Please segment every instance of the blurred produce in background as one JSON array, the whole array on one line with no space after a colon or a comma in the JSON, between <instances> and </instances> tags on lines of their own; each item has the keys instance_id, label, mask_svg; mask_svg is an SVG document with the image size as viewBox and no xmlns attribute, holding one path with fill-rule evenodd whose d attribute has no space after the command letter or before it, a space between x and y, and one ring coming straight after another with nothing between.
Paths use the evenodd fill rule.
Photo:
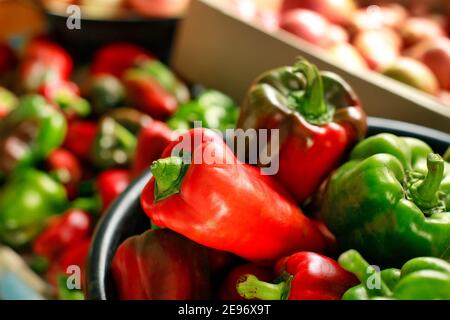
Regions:
<instances>
[{"instance_id":1,"label":"blurred produce in background","mask_svg":"<svg viewBox=\"0 0 450 320\"><path fill-rule=\"evenodd\" d=\"M190 0L40 0L48 10L55 12L65 12L68 5L79 5L82 9L83 14L90 18L100 19L117 18L132 18L133 16L156 17L172 17L179 16L185 13L189 4Z\"/></svg>"},{"instance_id":2,"label":"blurred produce in background","mask_svg":"<svg viewBox=\"0 0 450 320\"><path fill-rule=\"evenodd\" d=\"M152 53L138 45L124 42L112 43L100 49L88 65L80 64L65 49L46 35L39 35L24 44L22 50L16 50L6 42L2 42L0 48L0 148L0 243L11 247L0 251L0 299L84 299L82 287L68 287L74 266L79 268L79 284L83 284L85 264L95 225L111 204L128 186L134 178L149 168L152 162L159 158L164 148L182 132L190 128L194 121L203 121L204 126L220 130L235 127L238 115L238 107L229 97L217 91L200 88L192 90ZM11 268L11 257L20 262L20 269ZM36 278L42 283L36 288Z\"/></svg>"},{"instance_id":3,"label":"blurred produce in background","mask_svg":"<svg viewBox=\"0 0 450 320\"><path fill-rule=\"evenodd\" d=\"M342 67L355 70L370 70L378 72L421 90L437 98L443 103L448 105L448 92L450 88L450 2L443 0L410 0L388 1L340 0L287 0L273 1L271 6L258 6L258 1L248 0L232 0L230 4L235 13L245 20L254 22L269 31L276 32L279 28L287 31L327 52Z\"/></svg>"}]
</instances>

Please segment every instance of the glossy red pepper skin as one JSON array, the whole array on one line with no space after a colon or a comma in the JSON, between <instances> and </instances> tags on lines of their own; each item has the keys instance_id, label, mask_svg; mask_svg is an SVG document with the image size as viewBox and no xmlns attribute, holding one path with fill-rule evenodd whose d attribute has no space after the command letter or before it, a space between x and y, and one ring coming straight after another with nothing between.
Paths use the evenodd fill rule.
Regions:
<instances>
[{"instance_id":1,"label":"glossy red pepper skin","mask_svg":"<svg viewBox=\"0 0 450 320\"><path fill-rule=\"evenodd\" d=\"M86 266L88 254L90 249L91 239L87 238L78 242L64 250L58 258L53 262L52 262L47 273L47 278L50 284L56 288L58 282L58 278L62 276L68 276L72 275L69 267L76 266L80 268L81 275L80 283L84 284Z\"/></svg>"},{"instance_id":2,"label":"glossy red pepper skin","mask_svg":"<svg viewBox=\"0 0 450 320\"><path fill-rule=\"evenodd\" d=\"M346 291L358 282L355 276L342 268L335 260L315 253L307 252L301 252L280 260L275 267L275 273L281 276L286 273L294 276L291 286L288 300L339 300Z\"/></svg>"},{"instance_id":3,"label":"glossy red pepper skin","mask_svg":"<svg viewBox=\"0 0 450 320\"><path fill-rule=\"evenodd\" d=\"M298 202L303 202L313 195L323 181L339 163L347 150L355 143L364 137L367 130L366 115L361 107L359 99L349 85L337 75L326 72L319 72L316 67L302 60L293 67L285 67L269 71L261 76L252 84L241 106L241 112L237 127L245 130L250 129L278 129L280 138L279 167L276 178Z\"/></svg>"},{"instance_id":4,"label":"glossy red pepper skin","mask_svg":"<svg viewBox=\"0 0 450 320\"><path fill-rule=\"evenodd\" d=\"M144 210L156 225L169 228L205 246L233 253L250 261L261 263L271 263L282 257L301 250L308 250L322 252L326 246L324 238L314 223L308 219L274 180L267 176L262 176L258 168L240 162L219 135L208 129L198 128L189 131L167 147L162 156L164 158L171 156L173 149L182 146L178 151L193 154L193 159L204 154L206 149L208 154L213 154L227 160L222 164L209 164L205 161L190 164L186 170L178 192L160 201L155 201L155 165L152 166L153 176L142 192L141 203Z\"/></svg>"},{"instance_id":5,"label":"glossy red pepper skin","mask_svg":"<svg viewBox=\"0 0 450 320\"><path fill-rule=\"evenodd\" d=\"M147 60L152 60L153 56L148 52L138 46L128 43L114 43L104 47L96 53L91 68L91 72L93 75L104 74L110 74L120 78L125 70L142 61Z\"/></svg>"},{"instance_id":6,"label":"glossy red pepper skin","mask_svg":"<svg viewBox=\"0 0 450 320\"><path fill-rule=\"evenodd\" d=\"M44 39L34 39L28 46L25 51L24 57L20 67L19 77L22 85L26 91L32 92L36 92L43 84L51 82L65 81L69 79L73 69L73 61L69 54L61 47L55 43Z\"/></svg>"},{"instance_id":7,"label":"glossy red pepper skin","mask_svg":"<svg viewBox=\"0 0 450 320\"><path fill-rule=\"evenodd\" d=\"M277 279L276 284L271 284L260 280L249 274L243 276L238 282L236 286L238 293L247 298L259 298L265 300L340 300L343 294L350 288L359 282L357 278L351 273L342 268L337 262L332 259L316 253L310 252L299 252L281 259L276 264L274 270Z\"/></svg>"},{"instance_id":8,"label":"glossy red pepper skin","mask_svg":"<svg viewBox=\"0 0 450 320\"><path fill-rule=\"evenodd\" d=\"M209 298L210 288L207 252L205 248L168 229L148 230L141 235L128 238L117 250L113 260L112 271L116 285L119 299L126 300L180 300L205 299Z\"/></svg>"},{"instance_id":9,"label":"glossy red pepper skin","mask_svg":"<svg viewBox=\"0 0 450 320\"><path fill-rule=\"evenodd\" d=\"M96 186L101 199L102 205L102 211L106 210L110 205L128 186L131 181L130 171L123 169L111 169L102 172L97 178Z\"/></svg>"},{"instance_id":10,"label":"glossy red pepper skin","mask_svg":"<svg viewBox=\"0 0 450 320\"><path fill-rule=\"evenodd\" d=\"M245 264L236 267L232 269L224 281L222 286L220 290L220 300L247 300L239 294L236 289L237 284L239 279L243 276L247 274L251 274L256 276L259 280L269 282L273 280L273 271L269 268L262 267L258 265L254 264Z\"/></svg>"},{"instance_id":11,"label":"glossy red pepper skin","mask_svg":"<svg viewBox=\"0 0 450 320\"><path fill-rule=\"evenodd\" d=\"M141 130L138 136L138 140L133 164L132 175L133 177L137 177L146 170L149 169L154 160L158 160L162 154L164 150L171 142L175 140L176 135L165 123L155 120L146 127Z\"/></svg>"},{"instance_id":12,"label":"glossy red pepper skin","mask_svg":"<svg viewBox=\"0 0 450 320\"><path fill-rule=\"evenodd\" d=\"M64 144L64 147L70 151L80 159L87 161L91 160L90 159L94 141L97 133L97 125L95 122L89 121L76 120L69 123L68 128Z\"/></svg>"},{"instance_id":13,"label":"glossy red pepper skin","mask_svg":"<svg viewBox=\"0 0 450 320\"><path fill-rule=\"evenodd\" d=\"M69 151L63 148L59 148L51 153L46 160L46 168L57 180L63 184L66 189L69 199L75 199L77 195L77 188L82 178L82 167L78 159Z\"/></svg>"},{"instance_id":14,"label":"glossy red pepper skin","mask_svg":"<svg viewBox=\"0 0 450 320\"><path fill-rule=\"evenodd\" d=\"M52 218L46 227L36 239L33 244L33 252L41 256L45 257L51 261L57 260L64 251L73 246L90 237L93 229L93 222L91 216L87 213L81 210L75 209L71 209L63 214L63 215Z\"/></svg>"},{"instance_id":15,"label":"glossy red pepper skin","mask_svg":"<svg viewBox=\"0 0 450 320\"><path fill-rule=\"evenodd\" d=\"M127 92L129 104L152 117L153 119L162 120L166 119L174 113L178 106L178 102L175 96L169 93L158 81L153 78L139 75L125 76L124 82Z\"/></svg>"}]
</instances>

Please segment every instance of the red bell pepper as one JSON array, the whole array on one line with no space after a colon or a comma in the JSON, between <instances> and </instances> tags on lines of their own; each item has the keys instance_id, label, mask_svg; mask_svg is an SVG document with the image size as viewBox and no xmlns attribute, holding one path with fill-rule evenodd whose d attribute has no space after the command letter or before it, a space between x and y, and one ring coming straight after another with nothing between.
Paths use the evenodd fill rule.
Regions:
<instances>
[{"instance_id":1,"label":"red bell pepper","mask_svg":"<svg viewBox=\"0 0 450 320\"><path fill-rule=\"evenodd\" d=\"M63 252L69 248L90 237L93 229L93 223L90 215L83 211L76 209L72 209L59 216L53 217L46 227L36 239L33 244L33 252L52 261L57 260Z\"/></svg>"},{"instance_id":2,"label":"red bell pepper","mask_svg":"<svg viewBox=\"0 0 450 320\"><path fill-rule=\"evenodd\" d=\"M51 82L65 81L69 79L73 69L73 62L69 54L62 48L58 45L50 41L41 39L36 39L31 42L26 49L23 60L20 67L20 73L19 73L21 84L26 91L35 92L44 84Z\"/></svg>"},{"instance_id":3,"label":"red bell pepper","mask_svg":"<svg viewBox=\"0 0 450 320\"><path fill-rule=\"evenodd\" d=\"M317 190L320 185L337 166L346 152L352 145L365 136L367 128L366 115L361 107L359 99L350 86L341 78L337 75L329 72L319 72L316 67L305 60L301 60L292 67L284 67L268 71L257 78L250 88L241 106L240 116L237 127L244 130L251 129L257 130L262 129L279 130L280 146L278 154L279 169L275 176L281 184L298 202L304 202Z\"/></svg>"},{"instance_id":4,"label":"red bell pepper","mask_svg":"<svg viewBox=\"0 0 450 320\"><path fill-rule=\"evenodd\" d=\"M119 299L130 300L159 300L204 299L209 298L210 288L207 252L205 248L168 229L157 229L147 231L141 235L130 237L122 243L116 252L112 265L112 272L116 285Z\"/></svg>"},{"instance_id":5,"label":"red bell pepper","mask_svg":"<svg viewBox=\"0 0 450 320\"><path fill-rule=\"evenodd\" d=\"M222 286L220 292L220 300L246 300L237 291L236 285L237 285L239 279L248 274L251 274L255 276L261 281L271 281L273 278L273 272L268 268L262 267L258 265L254 264L244 264L236 267L229 273Z\"/></svg>"},{"instance_id":6,"label":"red bell pepper","mask_svg":"<svg viewBox=\"0 0 450 320\"><path fill-rule=\"evenodd\" d=\"M79 116L83 117L89 115L90 111L90 106L88 101L84 99L80 96L80 91L79 87L75 83L68 81L55 81L57 82L44 83L39 89L39 93L45 97L49 103L51 103L59 107L69 119Z\"/></svg>"},{"instance_id":7,"label":"red bell pepper","mask_svg":"<svg viewBox=\"0 0 450 320\"><path fill-rule=\"evenodd\" d=\"M123 169L111 169L102 172L97 179L97 190L100 196L102 204L102 211L106 210L110 205L128 186L131 181L130 171Z\"/></svg>"},{"instance_id":8,"label":"red bell pepper","mask_svg":"<svg viewBox=\"0 0 450 320\"><path fill-rule=\"evenodd\" d=\"M91 154L94 142L97 132L97 123L90 121L85 121L78 120L68 123L68 128L64 144L65 148L70 151L80 159L89 161L91 157Z\"/></svg>"},{"instance_id":9,"label":"red bell pepper","mask_svg":"<svg viewBox=\"0 0 450 320\"><path fill-rule=\"evenodd\" d=\"M115 43L104 47L95 54L91 68L91 74L95 75L104 74L110 74L115 76L121 78L124 71L141 61L154 59L152 55L144 49L132 44L119 42L121 43Z\"/></svg>"},{"instance_id":10,"label":"red bell pepper","mask_svg":"<svg viewBox=\"0 0 450 320\"><path fill-rule=\"evenodd\" d=\"M249 274L245 275L239 279L236 286L239 294L246 298L257 298L263 300L340 300L343 294L350 288L359 283L357 278L351 273L342 268L337 262L330 258L311 252L300 252L280 260L275 267L275 272L281 281L275 284L264 282L253 275Z\"/></svg>"},{"instance_id":11,"label":"red bell pepper","mask_svg":"<svg viewBox=\"0 0 450 320\"><path fill-rule=\"evenodd\" d=\"M161 154L170 142L174 141L175 137L175 134L165 123L155 120L146 127L141 130L139 134L134 160L132 172L132 176L135 177L139 175L144 171L149 168L152 163L160 158Z\"/></svg>"},{"instance_id":12,"label":"red bell pepper","mask_svg":"<svg viewBox=\"0 0 450 320\"><path fill-rule=\"evenodd\" d=\"M137 73L127 73L123 80L126 87L129 104L156 119L165 119L174 113L178 106L178 102L175 96L169 93L156 79Z\"/></svg>"},{"instance_id":13,"label":"red bell pepper","mask_svg":"<svg viewBox=\"0 0 450 320\"><path fill-rule=\"evenodd\" d=\"M178 141L171 143L164 152L161 159L155 162L151 168L153 176L142 192L141 201L143 209L157 226L167 227L205 246L233 253L253 262L269 263L299 250L324 251L325 240L314 223L306 217L296 205L270 177L261 175L259 169L239 161L220 136L210 130L202 128L191 130L181 136ZM183 158L190 154L195 161L191 164L183 162ZM183 157L172 156L172 152L183 153ZM215 159L207 159L211 155L215 155Z\"/></svg>"},{"instance_id":14,"label":"red bell pepper","mask_svg":"<svg viewBox=\"0 0 450 320\"><path fill-rule=\"evenodd\" d=\"M82 168L80 163L78 159L69 151L65 149L61 148L54 151L50 154L46 160L46 168L59 182L63 184L66 189L69 199L74 199L77 195L77 188L82 178Z\"/></svg>"}]
</instances>

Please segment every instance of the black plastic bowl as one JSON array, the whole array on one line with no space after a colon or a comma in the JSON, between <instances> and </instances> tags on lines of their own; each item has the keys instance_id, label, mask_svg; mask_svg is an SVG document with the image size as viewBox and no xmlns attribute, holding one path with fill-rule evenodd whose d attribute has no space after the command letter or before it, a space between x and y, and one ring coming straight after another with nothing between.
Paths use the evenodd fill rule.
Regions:
<instances>
[{"instance_id":1,"label":"black plastic bowl","mask_svg":"<svg viewBox=\"0 0 450 320\"><path fill-rule=\"evenodd\" d=\"M163 61L167 63L169 57L176 28L179 18L136 18L104 20L98 19L81 19L81 29L77 30L69 30L66 25L67 21L67 16L47 12L47 18L49 25L49 33L51 37L69 51L70 54L75 57L78 63L86 63L91 61L93 54L99 49L108 44L115 42L130 42L141 46L147 49Z\"/></svg>"},{"instance_id":2,"label":"black plastic bowl","mask_svg":"<svg viewBox=\"0 0 450 320\"><path fill-rule=\"evenodd\" d=\"M149 220L142 210L140 204L139 198L141 191L151 176L151 172L147 172L135 180L130 186L110 208L102 220L97 227L91 248L88 261L86 291L88 299L99 299L103 300L116 299L116 293L110 269L114 254L119 245L128 237L142 233L149 228ZM450 135L431 129L402 122L376 118L369 118L369 135L373 135L384 132L392 133L398 135L418 138L426 142L432 147L434 151L443 154L450 145Z\"/></svg>"}]
</instances>

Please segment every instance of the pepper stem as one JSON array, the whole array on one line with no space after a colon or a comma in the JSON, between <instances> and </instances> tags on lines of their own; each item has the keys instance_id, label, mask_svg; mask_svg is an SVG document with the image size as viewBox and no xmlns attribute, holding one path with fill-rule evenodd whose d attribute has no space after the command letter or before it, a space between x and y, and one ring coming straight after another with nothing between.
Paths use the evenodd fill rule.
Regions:
<instances>
[{"instance_id":1,"label":"pepper stem","mask_svg":"<svg viewBox=\"0 0 450 320\"><path fill-rule=\"evenodd\" d=\"M450 146L445 153L443 157L444 160L448 162L450 162Z\"/></svg>"},{"instance_id":2,"label":"pepper stem","mask_svg":"<svg viewBox=\"0 0 450 320\"><path fill-rule=\"evenodd\" d=\"M289 286L287 282L281 282L277 284L268 283L260 280L254 275L247 274L241 277L238 281L236 285L237 292L243 297L247 299L272 300L284 300L287 298L285 293L289 290Z\"/></svg>"},{"instance_id":3,"label":"pepper stem","mask_svg":"<svg viewBox=\"0 0 450 320\"><path fill-rule=\"evenodd\" d=\"M180 192L181 184L185 174L188 165L183 163L182 158L173 156L155 161L151 167L151 171L156 182L154 190L154 198L155 202L160 201Z\"/></svg>"},{"instance_id":4,"label":"pepper stem","mask_svg":"<svg viewBox=\"0 0 450 320\"><path fill-rule=\"evenodd\" d=\"M355 250L350 250L345 252L339 257L338 261L341 266L346 270L354 274L361 282L368 292L369 296L379 296L388 297L392 295L392 292L383 280L381 276L381 272L377 270L372 266Z\"/></svg>"},{"instance_id":5,"label":"pepper stem","mask_svg":"<svg viewBox=\"0 0 450 320\"><path fill-rule=\"evenodd\" d=\"M302 115L309 120L315 119L319 119L327 114L329 110L324 98L324 90L322 78L316 66L312 64L305 60L302 60L295 65L296 69L304 75L307 81L307 85L303 97L298 101L299 105L299 110Z\"/></svg>"},{"instance_id":6,"label":"pepper stem","mask_svg":"<svg viewBox=\"0 0 450 320\"><path fill-rule=\"evenodd\" d=\"M427 158L427 164L428 172L424 180L412 186L411 194L415 202L421 207L426 209L431 208L436 205L438 200L437 196L442 180L444 176L444 161L440 155L436 154L430 153Z\"/></svg>"}]
</instances>

